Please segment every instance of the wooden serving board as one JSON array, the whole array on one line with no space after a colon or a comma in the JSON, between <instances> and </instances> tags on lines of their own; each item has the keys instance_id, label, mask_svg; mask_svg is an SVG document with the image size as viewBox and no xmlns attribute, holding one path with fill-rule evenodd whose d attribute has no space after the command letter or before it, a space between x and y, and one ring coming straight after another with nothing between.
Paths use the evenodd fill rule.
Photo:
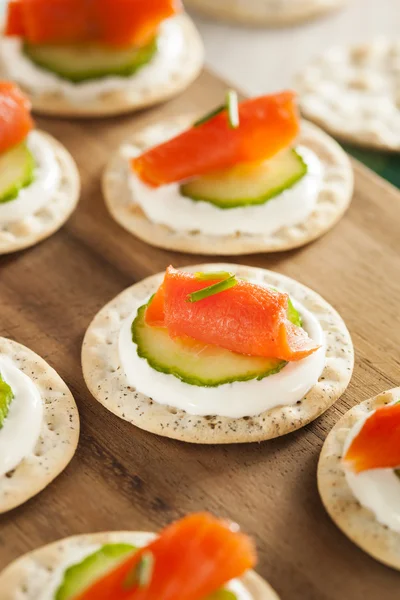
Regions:
<instances>
[{"instance_id":1,"label":"wooden serving board","mask_svg":"<svg viewBox=\"0 0 400 600\"><path fill-rule=\"evenodd\" d=\"M0 568L23 553L64 536L111 529L156 529L188 512L206 509L238 521L256 540L259 550L259 572L272 583L284 600L364 600L369 599L392 600L399 596L400 574L377 563L352 544L329 519L320 502L316 485L316 469L320 448L328 431L345 411L354 404L400 383L398 302L400 297L399 236L400 222L400 193L356 162L356 193L350 210L336 228L321 239L303 249L282 254L243 257L239 262L276 270L297 279L323 295L342 314L352 334L356 350L356 367L351 386L340 401L316 422L289 436L261 444L221 447L192 446L147 434L110 414L91 397L83 381L80 363L80 349L85 329L97 311L123 289L142 278L162 270L171 263L178 267L205 261L203 257L171 253L145 245L123 230L110 218L103 203L100 184L101 173L111 153L127 137L146 122L182 112L204 111L218 104L227 85L205 72L188 92L168 104L137 116L84 122L38 119L38 125L61 140L76 158L82 176L83 192L79 207L66 226L52 238L29 250L0 259L0 335L8 336L30 347L50 362L70 386L79 406L82 425L81 441L76 457L64 473L44 492L20 508L0 517Z\"/></svg>"}]
</instances>

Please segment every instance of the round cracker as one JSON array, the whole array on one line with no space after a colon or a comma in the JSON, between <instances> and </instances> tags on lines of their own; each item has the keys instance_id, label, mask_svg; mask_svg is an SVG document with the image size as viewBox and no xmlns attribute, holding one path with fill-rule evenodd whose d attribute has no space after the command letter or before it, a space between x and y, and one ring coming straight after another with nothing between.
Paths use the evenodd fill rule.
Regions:
<instances>
[{"instance_id":1,"label":"round cracker","mask_svg":"<svg viewBox=\"0 0 400 600\"><path fill-rule=\"evenodd\" d=\"M0 255L15 252L34 245L51 235L64 225L76 207L80 196L80 176L76 165L71 155L61 143L48 134L41 131L35 132L45 139L52 147L61 171L60 182L51 199L47 204L34 214L8 224L0 224Z\"/></svg>"},{"instance_id":2,"label":"round cracker","mask_svg":"<svg viewBox=\"0 0 400 600\"><path fill-rule=\"evenodd\" d=\"M316 293L298 282L278 273L258 268L231 264L217 264L213 263L186 267L187 271L233 271L240 277L267 284L285 291L305 306L320 322L325 334L327 345L325 367L319 380L303 399L293 406L279 406L254 417L230 418L215 416L194 416L172 407L161 404L130 387L119 361L118 346L119 331L124 321L131 314L133 305L139 301L144 303L159 288L165 273L154 275L128 288L103 308L92 321L85 335L82 351L83 374L87 385L93 396L111 412L142 429L164 436L192 443L217 444L259 442L287 434L304 426L327 410L344 392L351 378L354 362L353 346L350 335L343 321L336 311Z\"/></svg>"},{"instance_id":3,"label":"round cracker","mask_svg":"<svg viewBox=\"0 0 400 600\"><path fill-rule=\"evenodd\" d=\"M273 234L261 235L238 234L234 235L205 235L198 231L188 232L180 232L152 222L148 219L139 205L134 203L128 183L129 165L125 151L142 151L188 127L193 121L193 117L185 116L151 126L138 133L127 143L123 144L108 165L103 177L103 191L107 207L115 220L128 231L149 244L171 250L198 254L239 255L255 253L284 251L304 245L323 235L338 222L350 204L353 192L353 171L348 157L338 144L318 128L307 122L303 122L299 143L314 151L321 161L324 169L322 186L315 209L306 221L294 226L282 228Z\"/></svg>"},{"instance_id":4,"label":"round cracker","mask_svg":"<svg viewBox=\"0 0 400 600\"><path fill-rule=\"evenodd\" d=\"M8 357L12 362L34 382L40 393L44 408L43 421L39 439L33 452L29 455L13 470L0 478L0 514L8 511L22 504L40 492L52 482L66 467L73 457L77 448L80 428L78 411L73 396L65 383L53 368L43 359L25 346L6 338L0 337L0 354Z\"/></svg>"},{"instance_id":5,"label":"round cracker","mask_svg":"<svg viewBox=\"0 0 400 600\"><path fill-rule=\"evenodd\" d=\"M20 85L21 88L31 100L33 111L40 114L62 117L79 118L86 118L103 117L120 115L146 108L165 101L184 91L198 76L202 69L204 61L204 47L200 36L192 20L187 15L183 14L175 17L176 22L180 28L184 37L185 49L176 63L170 66L169 81L154 82L151 88L147 85L136 86L127 83L126 91L107 92L97 98L87 102L72 103L65 95L58 93L45 93L35 94L24 85Z\"/></svg>"},{"instance_id":6,"label":"round cracker","mask_svg":"<svg viewBox=\"0 0 400 600\"><path fill-rule=\"evenodd\" d=\"M311 62L297 78L297 88L300 94L301 109L303 114L336 137L349 143L375 149L389 151L400 151L400 89L398 85L400 70L400 41L378 39L370 43L332 48Z\"/></svg>"},{"instance_id":7,"label":"round cracker","mask_svg":"<svg viewBox=\"0 0 400 600\"><path fill-rule=\"evenodd\" d=\"M400 533L391 530L377 521L373 513L359 504L347 483L343 466L341 461L347 436L350 430L358 420L373 410L400 398L400 387L382 393L353 407L341 418L328 435L321 452L318 467L318 488L323 503L329 515L339 528L356 544L366 552L381 562L396 569L400 570Z\"/></svg>"},{"instance_id":8,"label":"round cracker","mask_svg":"<svg viewBox=\"0 0 400 600\"><path fill-rule=\"evenodd\" d=\"M2 592L2 600L37 600L45 586L53 584L58 585L62 567L74 554L79 555L85 547L115 543L127 543L140 547L150 542L156 535L152 533L142 532L115 531L73 536L45 546L31 552L12 562L0 575L0 588ZM248 571L240 580L253 600L280 600L268 583L252 571Z\"/></svg>"},{"instance_id":9,"label":"round cracker","mask_svg":"<svg viewBox=\"0 0 400 600\"><path fill-rule=\"evenodd\" d=\"M252 26L281 26L294 25L303 21L315 18L330 11L340 9L348 0L241 0L237 1L227 0L186 0L186 4L189 8L193 8L204 14L215 18Z\"/></svg>"}]
</instances>

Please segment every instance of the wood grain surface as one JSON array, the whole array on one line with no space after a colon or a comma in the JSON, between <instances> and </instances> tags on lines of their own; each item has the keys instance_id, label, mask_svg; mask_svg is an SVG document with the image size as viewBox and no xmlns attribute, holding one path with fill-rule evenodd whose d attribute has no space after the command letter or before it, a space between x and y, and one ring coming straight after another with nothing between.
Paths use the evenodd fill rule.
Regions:
<instances>
[{"instance_id":1,"label":"wood grain surface","mask_svg":"<svg viewBox=\"0 0 400 600\"><path fill-rule=\"evenodd\" d=\"M239 262L272 269L294 277L323 295L342 314L352 334L356 350L356 367L353 380L344 398L313 424L286 437L259 445L219 447L192 446L150 435L111 415L94 400L85 388L80 365L80 348L85 329L96 312L124 288L146 276L164 269L171 262L177 267L198 262L203 258L157 250L135 239L111 220L103 204L99 178L110 153L131 133L145 122L181 112L207 109L218 103L225 85L206 72L186 94L164 106L141 115L102 121L84 122L38 119L39 126L59 138L75 156L82 176L83 194L78 210L62 230L35 248L0 259L0 335L8 336L32 348L52 364L71 387L79 406L82 423L81 443L75 458L65 472L47 490L25 505L0 518L0 568L23 553L38 546L72 534L113 529L156 529L187 512L206 509L238 521L256 540L259 550L259 571L276 588L284 600L392 600L399 595L400 574L375 562L345 538L325 514L316 489L316 466L321 445L329 429L350 406L400 383L398 302L400 295L399 238L400 218L400 193L356 163L356 194L350 210L336 228L320 240L300 250L284 254L247 257Z\"/></svg>"}]
</instances>

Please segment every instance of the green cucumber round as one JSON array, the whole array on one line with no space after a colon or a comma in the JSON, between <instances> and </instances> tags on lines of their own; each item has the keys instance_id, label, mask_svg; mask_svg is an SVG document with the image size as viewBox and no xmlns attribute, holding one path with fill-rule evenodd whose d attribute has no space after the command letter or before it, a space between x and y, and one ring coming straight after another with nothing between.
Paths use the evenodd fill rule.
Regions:
<instances>
[{"instance_id":1,"label":"green cucumber round","mask_svg":"<svg viewBox=\"0 0 400 600\"><path fill-rule=\"evenodd\" d=\"M153 39L150 43L141 48L132 47L121 49L117 49L94 43L78 44L24 44L24 53L29 59L40 67L53 73L64 79L77 83L110 76L131 76L151 61L157 51L157 39Z\"/></svg>"},{"instance_id":2,"label":"green cucumber round","mask_svg":"<svg viewBox=\"0 0 400 600\"><path fill-rule=\"evenodd\" d=\"M279 372L287 363L279 359L248 356L240 354L212 345L208 345L192 340L185 342L179 339L172 339L165 328L154 327L147 325L144 318L147 304L139 308L137 315L132 324L132 338L137 347L137 354L146 360L153 369L167 374L171 374L188 384L205 387L216 387L221 385L238 381L259 380ZM292 322L299 322L299 315L292 305L288 315Z\"/></svg>"},{"instance_id":3,"label":"green cucumber round","mask_svg":"<svg viewBox=\"0 0 400 600\"><path fill-rule=\"evenodd\" d=\"M246 206L263 204L290 188L306 175L308 168L300 154L295 149L289 149L281 152L269 160L258 163L245 163L220 171L211 173L194 179L182 185L180 191L182 195L196 201L205 201L223 209L228 209Z\"/></svg>"},{"instance_id":4,"label":"green cucumber round","mask_svg":"<svg viewBox=\"0 0 400 600\"><path fill-rule=\"evenodd\" d=\"M25 141L5 152L0 155L0 203L6 203L16 198L22 188L29 186L34 181L35 162L34 158Z\"/></svg>"}]
</instances>

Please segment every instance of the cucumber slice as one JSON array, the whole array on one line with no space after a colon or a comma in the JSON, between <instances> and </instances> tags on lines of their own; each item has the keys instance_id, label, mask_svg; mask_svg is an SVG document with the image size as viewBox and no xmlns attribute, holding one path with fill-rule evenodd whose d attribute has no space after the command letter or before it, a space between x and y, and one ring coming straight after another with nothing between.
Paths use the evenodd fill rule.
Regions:
<instances>
[{"instance_id":1,"label":"cucumber slice","mask_svg":"<svg viewBox=\"0 0 400 600\"><path fill-rule=\"evenodd\" d=\"M287 363L279 359L247 356L232 352L214 345L207 345L192 339L183 341L179 339L172 339L166 329L148 326L145 322L144 317L147 304L138 309L137 315L132 324L132 338L137 347L137 354L146 360L153 369L167 374L171 374L188 384L206 387L216 387L223 384L254 379L260 380L268 376L279 372Z\"/></svg>"},{"instance_id":2,"label":"cucumber slice","mask_svg":"<svg viewBox=\"0 0 400 600\"><path fill-rule=\"evenodd\" d=\"M42 68L52 72L65 79L76 83L100 78L112 75L123 76L131 76L144 66L153 58L157 51L157 40L153 39L148 45L141 48L132 47L123 49L116 49L97 44L52 45L48 44L44 45L24 43L24 52L29 59Z\"/></svg>"},{"instance_id":3,"label":"cucumber slice","mask_svg":"<svg viewBox=\"0 0 400 600\"><path fill-rule=\"evenodd\" d=\"M70 567L65 571L63 581L55 593L54 600L71 600L79 595L95 581L107 572L115 567L130 553L136 550L134 546L127 544L107 544L94 553L85 558L83 561Z\"/></svg>"},{"instance_id":4,"label":"cucumber slice","mask_svg":"<svg viewBox=\"0 0 400 600\"><path fill-rule=\"evenodd\" d=\"M14 396L13 392L11 388L2 378L0 373L0 430L3 426L5 420L8 415L10 406Z\"/></svg>"},{"instance_id":5,"label":"cucumber slice","mask_svg":"<svg viewBox=\"0 0 400 600\"><path fill-rule=\"evenodd\" d=\"M34 179L35 162L32 154L28 148L26 142L21 143L0 155L0 203L4 203L15 199L22 188L26 187L32 183Z\"/></svg>"},{"instance_id":6,"label":"cucumber slice","mask_svg":"<svg viewBox=\"0 0 400 600\"><path fill-rule=\"evenodd\" d=\"M244 163L231 168L208 174L194 179L180 186L180 191L182 195L196 201L205 201L223 209L229 209L244 206L264 204L298 182L307 172L307 165L295 149L289 149L281 152L269 160L258 163Z\"/></svg>"}]
</instances>

